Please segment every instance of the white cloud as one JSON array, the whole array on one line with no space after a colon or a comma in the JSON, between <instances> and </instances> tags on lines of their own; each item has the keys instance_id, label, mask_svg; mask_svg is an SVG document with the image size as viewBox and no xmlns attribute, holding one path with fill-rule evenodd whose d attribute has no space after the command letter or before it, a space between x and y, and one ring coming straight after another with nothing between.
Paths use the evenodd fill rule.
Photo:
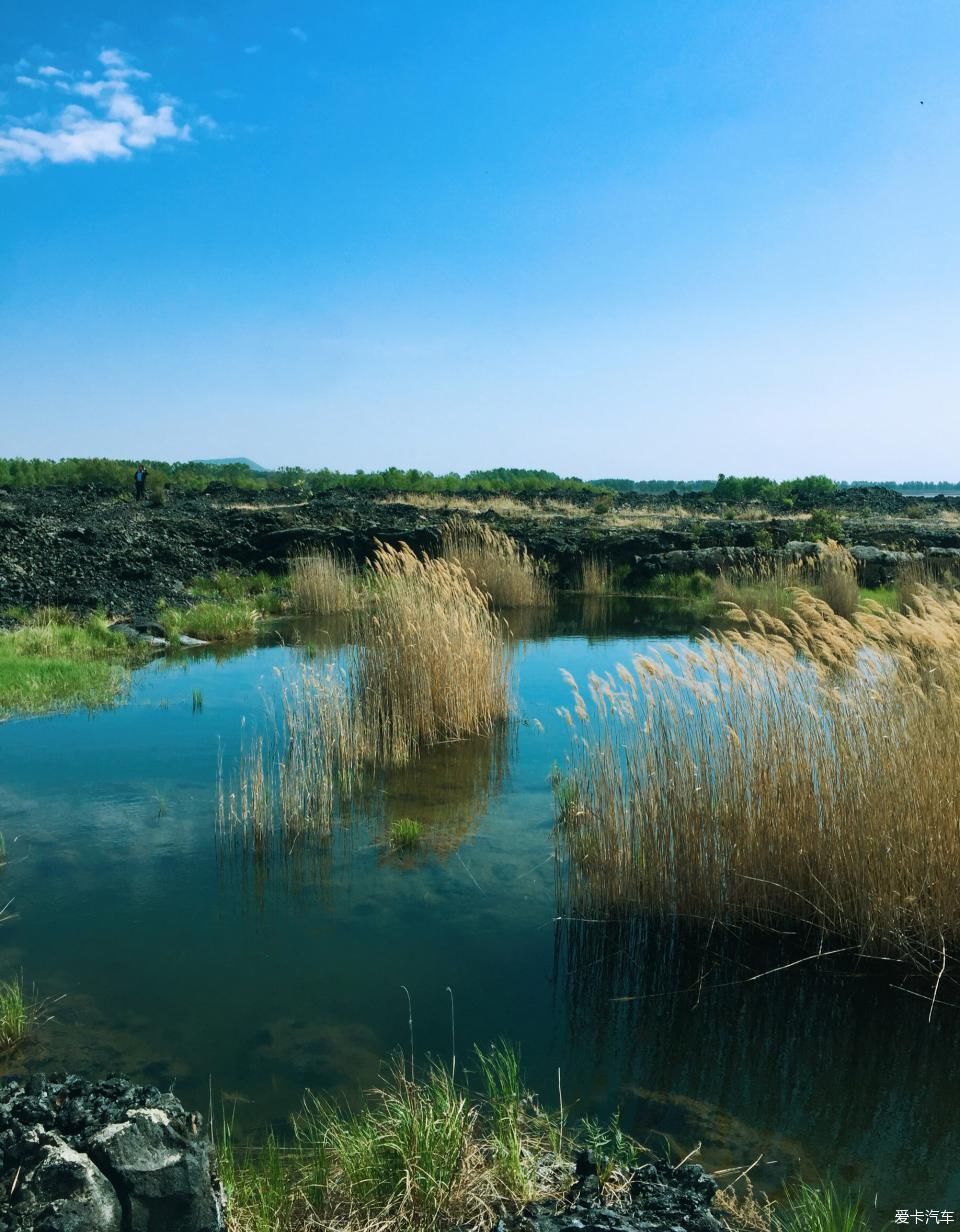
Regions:
<instances>
[{"instance_id":1,"label":"white cloud","mask_svg":"<svg viewBox=\"0 0 960 1232\"><path fill-rule=\"evenodd\" d=\"M87 70L78 81L54 65L45 65L37 71L54 80L57 88L86 101L87 105L72 101L54 114L0 121L0 174L14 166L130 158L134 151L149 148L161 141L189 141L190 125L178 123L174 112L179 101L162 95L152 112L135 92L135 83L149 79L149 74L129 64L123 54L115 49L103 49L98 58L102 67L102 75L96 78ZM21 85L45 89L48 83L34 78L17 78ZM208 117L203 117L203 128L216 124Z\"/></svg>"},{"instance_id":2,"label":"white cloud","mask_svg":"<svg viewBox=\"0 0 960 1232\"><path fill-rule=\"evenodd\" d=\"M47 83L30 77L25 75L17 75L15 79L18 84L33 89L47 89Z\"/></svg>"},{"instance_id":3,"label":"white cloud","mask_svg":"<svg viewBox=\"0 0 960 1232\"><path fill-rule=\"evenodd\" d=\"M304 43L308 41L308 35L303 29L297 26L289 27L289 33L299 41Z\"/></svg>"},{"instance_id":4,"label":"white cloud","mask_svg":"<svg viewBox=\"0 0 960 1232\"><path fill-rule=\"evenodd\" d=\"M257 44L253 44L255 45L250 45L244 48L245 54L250 55L255 55L261 51L261 45Z\"/></svg>"}]
</instances>

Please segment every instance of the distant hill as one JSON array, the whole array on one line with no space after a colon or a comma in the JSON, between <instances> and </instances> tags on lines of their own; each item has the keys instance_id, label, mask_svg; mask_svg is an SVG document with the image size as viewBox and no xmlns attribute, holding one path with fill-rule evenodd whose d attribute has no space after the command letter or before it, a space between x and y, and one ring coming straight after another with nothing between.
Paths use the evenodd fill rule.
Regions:
<instances>
[{"instance_id":1,"label":"distant hill","mask_svg":"<svg viewBox=\"0 0 960 1232\"><path fill-rule=\"evenodd\" d=\"M230 458L200 459L193 460L197 463L208 465L244 465L254 472L267 473L268 468L266 468L246 457L232 457Z\"/></svg>"}]
</instances>

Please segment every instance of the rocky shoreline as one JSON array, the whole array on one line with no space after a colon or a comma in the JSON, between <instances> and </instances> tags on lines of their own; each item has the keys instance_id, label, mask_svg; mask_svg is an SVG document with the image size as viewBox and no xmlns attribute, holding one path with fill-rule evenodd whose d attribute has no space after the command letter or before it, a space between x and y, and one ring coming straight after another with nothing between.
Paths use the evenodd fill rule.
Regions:
<instances>
[{"instance_id":1,"label":"rocky shoreline","mask_svg":"<svg viewBox=\"0 0 960 1232\"><path fill-rule=\"evenodd\" d=\"M151 1086L136 1085L118 1076L95 1082L67 1074L34 1074L22 1080L9 1079L0 1084L0 1232L219 1232L223 1227L223 1196L212 1170L210 1149L199 1115L186 1112L178 1099Z\"/></svg>"},{"instance_id":2,"label":"rocky shoreline","mask_svg":"<svg viewBox=\"0 0 960 1232\"><path fill-rule=\"evenodd\" d=\"M227 1197L216 1175L212 1151L200 1114L187 1112L174 1095L115 1076L94 1082L69 1074L35 1075L0 1082L0 1232L222 1232L228 1219ZM720 1232L729 1225L710 1208L719 1185L698 1164L652 1161L636 1169L615 1201L605 1195L593 1154L583 1150L575 1157L575 1181L561 1201L533 1203L498 1220L492 1232Z\"/></svg>"},{"instance_id":3,"label":"rocky shoreline","mask_svg":"<svg viewBox=\"0 0 960 1232\"><path fill-rule=\"evenodd\" d=\"M114 615L149 616L158 601L182 605L190 579L222 571L284 573L291 551L325 545L362 560L378 540L393 543L404 540L417 550L437 550L441 527L451 511L411 504L400 498L379 500L335 490L309 499L296 492L267 492L254 497L215 485L203 495L170 495L165 504L136 503L88 488L0 491L0 607L57 605L83 612L101 608ZM510 533L551 564L558 587L573 587L584 555L603 557L620 567L625 587L638 587L660 573L716 572L804 558L819 550L802 536L805 523L776 510L726 510L704 493L618 496L611 509L584 504L590 515L552 513L548 502L512 500L513 509L505 514L479 500L475 516ZM843 540L857 559L863 584L876 585L890 580L903 562L923 560L960 568L960 497L939 497L920 502L883 489L848 489L830 502ZM622 525L631 513L649 514L652 527ZM675 516L679 503L688 516Z\"/></svg>"}]
</instances>

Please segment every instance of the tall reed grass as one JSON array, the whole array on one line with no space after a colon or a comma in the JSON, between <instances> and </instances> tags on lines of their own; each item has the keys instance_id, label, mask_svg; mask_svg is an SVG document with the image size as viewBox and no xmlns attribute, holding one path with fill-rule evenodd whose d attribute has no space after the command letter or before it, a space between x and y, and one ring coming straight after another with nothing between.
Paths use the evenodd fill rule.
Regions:
<instances>
[{"instance_id":1,"label":"tall reed grass","mask_svg":"<svg viewBox=\"0 0 960 1232\"><path fill-rule=\"evenodd\" d=\"M782 928L803 924L856 945L936 967L960 941L960 597L924 595L906 616L871 605L850 623L821 600L799 591L783 618L733 611L741 628L693 645L635 657L631 668L588 680L589 705L571 677L573 708L565 712L575 736L570 768L558 791L558 840L567 873L562 889L569 914L626 917L644 912L753 920Z\"/></svg>"},{"instance_id":2,"label":"tall reed grass","mask_svg":"<svg viewBox=\"0 0 960 1232\"><path fill-rule=\"evenodd\" d=\"M350 647L342 661L322 667L307 661L297 677L283 681L270 735L246 746L237 781L228 792L220 782L221 824L241 834L245 844L267 839L275 818L285 832L330 828L338 799L353 794L363 773L408 764L423 748L491 731L508 716L510 701L510 661L503 625L458 562L418 556L407 547L378 546L371 565L368 601L354 613Z\"/></svg>"},{"instance_id":3,"label":"tall reed grass","mask_svg":"<svg viewBox=\"0 0 960 1232\"><path fill-rule=\"evenodd\" d=\"M539 561L522 545L505 533L482 522L467 520L455 514L444 526L442 532L442 555L445 560L458 563L479 589L498 607L547 606L552 599L545 564Z\"/></svg>"},{"instance_id":4,"label":"tall reed grass","mask_svg":"<svg viewBox=\"0 0 960 1232\"><path fill-rule=\"evenodd\" d=\"M588 595L609 595L615 593L618 588L612 564L608 558L594 556L585 556L581 564L579 583L579 590Z\"/></svg>"},{"instance_id":5,"label":"tall reed grass","mask_svg":"<svg viewBox=\"0 0 960 1232\"><path fill-rule=\"evenodd\" d=\"M296 554L291 561L288 581L294 610L301 613L314 613L323 615L353 610L361 601L360 578L354 561L329 549Z\"/></svg>"},{"instance_id":6,"label":"tall reed grass","mask_svg":"<svg viewBox=\"0 0 960 1232\"><path fill-rule=\"evenodd\" d=\"M851 553L842 545L828 539L816 555L802 561L791 562L780 559L768 560L762 557L755 568L738 570L721 574L713 580L713 597L720 604L734 604L745 611L762 611L771 616L782 619L785 612L792 609L794 596L799 588L805 589L823 599L835 613L850 619L857 610L860 598L856 562Z\"/></svg>"}]
</instances>

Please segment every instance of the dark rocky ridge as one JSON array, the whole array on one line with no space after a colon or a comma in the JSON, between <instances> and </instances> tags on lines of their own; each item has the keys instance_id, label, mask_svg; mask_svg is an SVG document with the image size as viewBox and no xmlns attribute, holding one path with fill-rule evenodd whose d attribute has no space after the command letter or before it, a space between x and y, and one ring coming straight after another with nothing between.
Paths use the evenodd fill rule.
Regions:
<instances>
[{"instance_id":1,"label":"dark rocky ridge","mask_svg":"<svg viewBox=\"0 0 960 1232\"><path fill-rule=\"evenodd\" d=\"M291 550L325 544L361 559L370 554L375 538L394 543L403 539L417 550L436 550L445 510L425 510L400 500L376 499L341 490L306 499L296 492L247 495L220 488L203 495L169 495L166 505L138 504L89 489L0 491L0 606L54 604L84 611L101 607L114 614L147 615L159 599L182 604L189 579L222 570L283 572ZM545 516L537 500L512 500L530 510L502 515L478 502L479 517L514 535L553 565L560 586L572 584L584 553L605 556L624 568L626 585L638 586L657 573L701 569L711 573L783 555L794 559L804 524L773 512L763 521L760 509L728 518L709 494L626 495L616 498L614 513L639 509L664 518L665 529L619 528L603 514L585 517ZM960 498L939 497L919 502L888 490L849 489L830 503L841 523L844 541L856 551L865 583L885 581L905 559L951 560L960 554L960 528L943 519L945 511L960 510ZM692 516L676 518L671 513L680 503Z\"/></svg>"},{"instance_id":2,"label":"dark rocky ridge","mask_svg":"<svg viewBox=\"0 0 960 1232\"><path fill-rule=\"evenodd\" d=\"M77 1076L35 1074L22 1081L11 1079L0 1084L0 1231L11 1232L216 1232L223 1228L222 1205L199 1115L187 1113L175 1096L116 1077L92 1083Z\"/></svg>"}]
</instances>

